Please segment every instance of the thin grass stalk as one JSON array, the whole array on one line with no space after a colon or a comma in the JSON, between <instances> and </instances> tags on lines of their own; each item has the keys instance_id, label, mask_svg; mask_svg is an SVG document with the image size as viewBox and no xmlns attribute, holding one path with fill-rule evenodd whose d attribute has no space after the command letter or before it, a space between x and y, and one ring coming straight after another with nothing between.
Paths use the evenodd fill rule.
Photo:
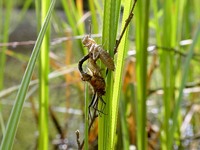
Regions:
<instances>
[{"instance_id":1,"label":"thin grass stalk","mask_svg":"<svg viewBox=\"0 0 200 150\"><path fill-rule=\"evenodd\" d=\"M179 43L181 40L183 34L182 30L183 32L183 24L184 12L186 4L186 0L177 0L175 4L175 8L177 8L176 11L176 18L172 19L174 20L172 21L177 23L175 24L174 22L173 24L175 29L176 27L176 30L172 36L177 38L172 42L175 44L171 44L175 47L176 47L181 50L181 47ZM181 58L177 59L177 65L175 65L177 71L176 72L175 87L180 87L181 79L181 73L182 69L181 68L182 64L181 59L183 58L179 57ZM175 96L177 97L178 92L177 91ZM176 20L178 21L176 22L177 21L173 21Z\"/></svg>"},{"instance_id":2,"label":"thin grass stalk","mask_svg":"<svg viewBox=\"0 0 200 150\"><path fill-rule=\"evenodd\" d=\"M136 94L135 85L132 83L131 83L127 86L126 95L126 100L130 101L129 102L129 105L131 105L131 109L132 111L131 110L132 121L132 125L133 131L136 131L136 106L137 108L136 103ZM129 141L130 143L131 139L130 137L132 136L136 136L136 133L133 133L128 130L129 129L130 129L130 126L127 127L129 128L127 129L128 131L129 133L127 134L130 134L126 136L129 136ZM127 119L128 121L129 117L128 115ZM130 149L130 144L129 147ZM127 114L129 115L131 114Z\"/></svg>"},{"instance_id":3,"label":"thin grass stalk","mask_svg":"<svg viewBox=\"0 0 200 150\"><path fill-rule=\"evenodd\" d=\"M112 57L114 54L114 53L113 49L116 43L117 32L119 19L120 12L121 0L111 0L111 5L110 20L111 18L110 23L110 28L111 30L109 34L109 42L110 40L109 48L109 52Z\"/></svg>"},{"instance_id":4,"label":"thin grass stalk","mask_svg":"<svg viewBox=\"0 0 200 150\"><path fill-rule=\"evenodd\" d=\"M2 106L0 102L0 128L1 130L0 131L2 131L3 136L5 132L5 125L2 115ZM0 34L2 34L3 29L1 25L3 24L2 21L3 23L2 17L3 19L3 0L0 0ZM1 87L0 90L3 89L3 86L1 85L0 87L2 86L2 88ZM1 37L0 36L0 41L2 41ZM1 52L1 48L0 50Z\"/></svg>"},{"instance_id":5,"label":"thin grass stalk","mask_svg":"<svg viewBox=\"0 0 200 150\"><path fill-rule=\"evenodd\" d=\"M104 18L103 17L103 11L102 13L103 3L105 1L94 0L94 3L96 7L96 10L100 16L100 18ZM104 19L102 19L102 20L103 20Z\"/></svg>"},{"instance_id":6,"label":"thin grass stalk","mask_svg":"<svg viewBox=\"0 0 200 150\"><path fill-rule=\"evenodd\" d=\"M76 0L77 9L78 11L79 17L83 16L83 12L84 14L83 9L83 0Z\"/></svg>"},{"instance_id":7,"label":"thin grass stalk","mask_svg":"<svg viewBox=\"0 0 200 150\"><path fill-rule=\"evenodd\" d=\"M130 136L129 134L127 121L126 118L127 120L126 108L127 104L127 100L125 98L125 94L123 93L121 97L120 106L119 104L120 119L119 119L121 124L122 132L122 137L119 137L118 140L122 139L123 144L123 148L124 150L128 150L130 146L130 141L129 136Z\"/></svg>"},{"instance_id":8,"label":"thin grass stalk","mask_svg":"<svg viewBox=\"0 0 200 150\"><path fill-rule=\"evenodd\" d=\"M75 1L67 0L68 4L70 4L70 7L68 8L72 8L69 10L71 11L71 15L75 17L76 20L78 20L79 16L78 12L77 14L77 10L76 6Z\"/></svg>"},{"instance_id":9,"label":"thin grass stalk","mask_svg":"<svg viewBox=\"0 0 200 150\"><path fill-rule=\"evenodd\" d=\"M95 8L95 4L93 0L88 0L89 4L89 5L90 10L91 14L92 19L91 17L92 23L92 33L98 33L98 28L99 24L97 20L97 13Z\"/></svg>"},{"instance_id":10,"label":"thin grass stalk","mask_svg":"<svg viewBox=\"0 0 200 150\"><path fill-rule=\"evenodd\" d=\"M36 12L37 24L37 30L38 34L41 28L41 18L40 20L41 16L41 1L39 0L35 0L35 8Z\"/></svg>"},{"instance_id":11,"label":"thin grass stalk","mask_svg":"<svg viewBox=\"0 0 200 150\"><path fill-rule=\"evenodd\" d=\"M198 0L194 0L193 3L194 3L193 6L192 13L194 13L195 23L194 24L195 26L198 25L200 18L200 10L198 6L199 2ZM199 48L200 46L200 39L198 42ZM196 70L200 70L200 69L198 66ZM199 52L198 50L197 54Z\"/></svg>"},{"instance_id":12,"label":"thin grass stalk","mask_svg":"<svg viewBox=\"0 0 200 150\"><path fill-rule=\"evenodd\" d=\"M186 7L186 2L188 1L184 0L178 0L177 5L176 5L178 8L177 12L178 22L176 27L177 29L177 40L178 42L181 41L181 37L183 34L182 29L183 31L183 25L184 11Z\"/></svg>"},{"instance_id":13,"label":"thin grass stalk","mask_svg":"<svg viewBox=\"0 0 200 150\"><path fill-rule=\"evenodd\" d=\"M165 51L161 51L160 56L161 60L161 70L163 78L163 89L164 87L163 102L164 106L163 107L163 114L164 118L163 122L163 126L161 134L162 144L161 146L163 150L168 150L170 146L169 145L169 139L171 135L171 133L169 133L169 123L171 111L171 107L174 100L173 101L174 97L173 88L174 74L172 75L174 65L173 62L173 53L171 52ZM172 31L172 18L170 14L171 14L172 0L170 0L164 2L163 27L162 37L161 44L162 45L166 47L171 47L171 32L174 36L174 34Z\"/></svg>"},{"instance_id":14,"label":"thin grass stalk","mask_svg":"<svg viewBox=\"0 0 200 150\"><path fill-rule=\"evenodd\" d=\"M13 50L7 50L6 53L7 55L16 59L21 62L26 63L29 59L29 57L27 55L12 51Z\"/></svg>"},{"instance_id":15,"label":"thin grass stalk","mask_svg":"<svg viewBox=\"0 0 200 150\"><path fill-rule=\"evenodd\" d=\"M8 42L9 34L10 21L10 17L12 10L13 4L11 0L6 1L5 4L6 9L5 13L3 13L3 6L3 2L4 1L0 0L0 35L4 35L2 36L0 36L0 42L4 43ZM4 86L4 74L6 58L6 54L7 46L0 48L0 92L3 88ZM5 130L5 126L4 121L2 115L2 106L0 106L0 118L1 130L4 136ZM3 14L4 14L4 18L3 15Z\"/></svg>"},{"instance_id":16,"label":"thin grass stalk","mask_svg":"<svg viewBox=\"0 0 200 150\"><path fill-rule=\"evenodd\" d=\"M183 30L184 35L183 33L185 39L189 39L192 38L191 35L191 30L193 27L191 24L190 20L191 10L191 5L190 7L191 2L190 1L186 1L186 6L188 7L185 7L184 14L184 19L183 17L184 21L183 24L184 32ZM194 12L196 12L195 10Z\"/></svg>"},{"instance_id":17,"label":"thin grass stalk","mask_svg":"<svg viewBox=\"0 0 200 150\"><path fill-rule=\"evenodd\" d=\"M3 13L4 8L3 10L3 2L4 1L0 0L0 35L4 35L0 37L0 42L5 43L3 42L8 42L9 31L11 30L8 30L10 25L10 16L12 9L11 10L12 6L11 1L5 2L6 4L6 11L7 12ZM6 52L7 48L6 46L1 48L0 49L0 92L3 89L4 85L4 73L6 58ZM5 130L5 125L2 115L2 107L0 103L0 118L1 130L4 136ZM3 18L3 14L5 15L6 14L5 18L4 16Z\"/></svg>"},{"instance_id":18,"label":"thin grass stalk","mask_svg":"<svg viewBox=\"0 0 200 150\"><path fill-rule=\"evenodd\" d=\"M0 34L4 33L3 32L3 26L2 28L3 22L3 0L0 0L0 26L1 24L0 29ZM2 41L2 37L0 37L0 41Z\"/></svg>"},{"instance_id":19,"label":"thin grass stalk","mask_svg":"<svg viewBox=\"0 0 200 150\"><path fill-rule=\"evenodd\" d=\"M44 23L41 29L37 39L31 56L21 83L21 85L17 94L16 98L15 103L11 112L11 114L8 121L5 134L2 140L0 149L3 150L11 150L14 141L17 128L22 110L23 104L25 100L26 95L29 85L32 75L35 65L36 61L40 51L41 44L48 25L49 24L51 15L55 4L56 0L52 0L52 1Z\"/></svg>"},{"instance_id":20,"label":"thin grass stalk","mask_svg":"<svg viewBox=\"0 0 200 150\"><path fill-rule=\"evenodd\" d=\"M137 86L137 90L136 109L136 113L137 133L137 149L139 150L143 150L147 149L147 142L146 123L147 119L146 118L146 99L147 87L146 83L147 77L147 59L148 53L147 55L148 39L148 31L149 11L149 0L145 0L141 1L138 1L136 8L135 19L136 17L136 66Z\"/></svg>"},{"instance_id":21,"label":"thin grass stalk","mask_svg":"<svg viewBox=\"0 0 200 150\"><path fill-rule=\"evenodd\" d=\"M180 24L182 24L182 14L185 3L184 1L177 1L174 3L170 2L170 1L166 2L164 12L164 25L162 35L161 34L161 29L159 25L159 20L158 15L160 11L160 9L158 12L158 1L153 1L153 6L155 22L156 36L157 45L164 45L167 47L179 47L179 42L181 37L181 33L182 29ZM175 79L174 77L174 73L176 72L174 69L175 66L173 58L173 53L170 53L161 51L160 53L161 59L161 70L163 74L164 84L165 88L164 101L164 110L163 114L164 116L163 131L161 135L162 139L162 143L161 145L162 149L169 149L169 145L168 140L171 136L171 133L169 133L169 121L171 113L171 109L172 105L169 104L174 102L169 102L172 98L173 100ZM177 64L176 69L177 71L179 67L180 67L180 65L178 66ZM179 81L178 76L176 76L176 81ZM176 15L170 15L172 10L172 12ZM167 75L167 72L171 72L169 73ZM159 37L163 37L162 39ZM168 65L168 67L165 66Z\"/></svg>"},{"instance_id":22,"label":"thin grass stalk","mask_svg":"<svg viewBox=\"0 0 200 150\"><path fill-rule=\"evenodd\" d=\"M77 13L78 12L83 12L83 9L82 11L77 9L74 2L75 1L67 0L62 0L62 5L66 16L69 24L72 29L73 33L73 35L80 35L85 33L85 30L83 22L80 22L80 20L82 16L81 14ZM83 55L87 54L87 49L85 48L84 50L83 45L79 40L76 44L78 45L78 49L83 50L82 52L82 56Z\"/></svg>"},{"instance_id":23,"label":"thin grass stalk","mask_svg":"<svg viewBox=\"0 0 200 150\"><path fill-rule=\"evenodd\" d=\"M115 130L113 126L116 126L115 120L113 120L112 112L114 108L112 100L113 90L113 75L109 70L106 81L106 95L105 102L106 100L106 105L105 112L109 115L103 115L103 116L99 118L99 135L98 148L101 149L114 149L114 130ZM105 43L104 48L105 49L109 50L109 52L113 58L114 53L114 49L117 32L120 7L121 2L120 0L114 1L116 0L107 0L105 1L104 2L104 9L103 28L102 39L102 43ZM118 9L118 13L116 13L117 11Z\"/></svg>"},{"instance_id":24,"label":"thin grass stalk","mask_svg":"<svg viewBox=\"0 0 200 150\"><path fill-rule=\"evenodd\" d=\"M158 13L159 15L158 5L158 1L156 0L151 2L153 3L154 20L155 24L156 36L156 41L157 45L160 45L161 44L161 40L160 35L161 37L160 32L161 32L160 29L159 22L159 18Z\"/></svg>"},{"instance_id":25,"label":"thin grass stalk","mask_svg":"<svg viewBox=\"0 0 200 150\"><path fill-rule=\"evenodd\" d=\"M81 17L82 17L84 12L82 11L84 11L83 8L83 0L77 0L76 3L77 7L74 7L78 9L75 11L75 13L77 17L77 23L78 21L77 26L79 33L80 34L81 34L85 33L85 29L84 22L81 21ZM77 13L78 11L78 15Z\"/></svg>"},{"instance_id":26,"label":"thin grass stalk","mask_svg":"<svg viewBox=\"0 0 200 150\"><path fill-rule=\"evenodd\" d=\"M50 40L50 26L48 26L41 46L39 70L39 93L39 149L42 150L47 150L48 148L48 144L49 140L48 137L49 133L48 128L48 120L49 96L49 86L48 82L49 66L49 58ZM44 0L42 1L41 2L41 27L43 23L44 23L46 14L47 14L49 6L50 6L50 0Z\"/></svg>"},{"instance_id":27,"label":"thin grass stalk","mask_svg":"<svg viewBox=\"0 0 200 150\"><path fill-rule=\"evenodd\" d=\"M76 25L76 21L74 15L69 8L70 6L71 8L72 3L71 5L71 1L70 3L66 3L68 2L65 0L60 1L62 2L62 4L65 14L66 15L70 26L72 27L73 33L74 34L76 35L76 31L75 27Z\"/></svg>"},{"instance_id":28,"label":"thin grass stalk","mask_svg":"<svg viewBox=\"0 0 200 150\"><path fill-rule=\"evenodd\" d=\"M5 16L2 18L4 18L3 22L4 22L2 29L2 32L4 33L0 33L1 34L2 34L3 39L0 39L1 42L6 43L8 42L9 35L10 21L11 11L12 13L13 1L11 0L7 0L5 3L5 14L4 12ZM7 46L3 47L2 48L0 51L0 90L3 89L4 83L4 72L5 68L6 56L6 52L5 54L7 47L5 47ZM4 3L2 2L1 2L2 4Z\"/></svg>"},{"instance_id":29,"label":"thin grass stalk","mask_svg":"<svg viewBox=\"0 0 200 150\"><path fill-rule=\"evenodd\" d=\"M0 130L1 128L0 132L1 130L4 137L5 131L5 125L2 113L2 104L0 102Z\"/></svg>"},{"instance_id":30,"label":"thin grass stalk","mask_svg":"<svg viewBox=\"0 0 200 150\"><path fill-rule=\"evenodd\" d=\"M200 10L198 6L199 6L199 1L198 0L194 0L193 3L193 7L192 11L194 14L194 18L197 18L195 20L195 24L193 25L198 25L200 18ZM191 1L188 1L189 4L191 4Z\"/></svg>"},{"instance_id":31,"label":"thin grass stalk","mask_svg":"<svg viewBox=\"0 0 200 150\"><path fill-rule=\"evenodd\" d=\"M88 148L88 133L89 125L88 127L89 123L89 117L88 119L89 113L88 114L89 111L88 107L89 105L89 94L88 90L89 92L88 88L89 90L88 85L89 84L85 83L85 131L84 136L85 134L84 139L84 149L87 150Z\"/></svg>"},{"instance_id":32,"label":"thin grass stalk","mask_svg":"<svg viewBox=\"0 0 200 150\"><path fill-rule=\"evenodd\" d=\"M181 50L180 42L183 34L183 23L184 11L186 4L186 0L176 0L174 5L175 5L176 10L175 8L176 13L175 14L175 18L172 18L173 25L174 31L174 35L170 35L174 37L173 39L172 37L172 46L175 47L176 47ZM181 57L175 61L177 61L178 62L174 64L176 74L174 84L175 87L180 87L181 82L182 64L182 59ZM181 133L180 131L182 123L183 118L180 112L179 111L178 118L178 129L176 133L176 137L179 139L181 139ZM180 146L182 145L182 142L180 141L176 141L177 145ZM178 96L178 92L175 92L175 98L176 100ZM173 110L172 114L174 112ZM170 144L171 146L171 143Z\"/></svg>"},{"instance_id":33,"label":"thin grass stalk","mask_svg":"<svg viewBox=\"0 0 200 150\"><path fill-rule=\"evenodd\" d=\"M179 91L179 95L177 99L176 104L174 108L173 117L173 123L171 129L170 127L170 132L172 137L169 140L171 147L169 148L172 148L172 146L174 139L174 134L177 128L178 123L177 119L178 121L178 115L180 110L180 106L183 99L183 90L185 87L187 80L190 64L191 61L194 54L194 50L195 46L199 39L200 33L200 22L197 30L198 31L196 31L194 36L192 45L190 46L188 56L187 54L186 60L184 64L184 67L182 80L181 85Z\"/></svg>"},{"instance_id":34,"label":"thin grass stalk","mask_svg":"<svg viewBox=\"0 0 200 150\"><path fill-rule=\"evenodd\" d=\"M12 27L11 31L10 32L14 31L19 24L22 20L26 13L32 3L32 0L26 0L23 5L22 9L21 9L19 14L18 15L15 23Z\"/></svg>"},{"instance_id":35,"label":"thin grass stalk","mask_svg":"<svg viewBox=\"0 0 200 150\"><path fill-rule=\"evenodd\" d=\"M161 52L161 69L163 77L164 95L163 100L164 98L164 108L163 110L164 116L163 131L161 136L162 140L162 149L166 149L167 150L171 148L172 146L169 139L173 137L172 136L169 128L171 127L169 120L171 119L171 115L173 111L173 108L175 97L174 98L175 92L174 94L175 88L175 81L180 81L180 74L177 74L177 70L179 70L180 66L176 65L173 52L169 52L165 51L166 52ZM182 24L183 11L184 1L179 2L181 1L177 0L178 1L169 0L171 1L165 1L164 4L164 17L163 15L164 20L162 37L162 41L161 45L165 47L179 47L179 43L181 36L182 26L179 24ZM169 14L173 13L176 15L171 15ZM176 82L177 85L181 83Z\"/></svg>"},{"instance_id":36,"label":"thin grass stalk","mask_svg":"<svg viewBox=\"0 0 200 150\"><path fill-rule=\"evenodd\" d=\"M107 143L108 141L110 144L111 137L110 139L109 131L108 131L110 128L110 123L106 124L108 122L109 122L110 113L109 108L110 103L109 98L107 95L108 94L109 94L106 90L106 96L104 100L105 100L106 103L105 112L109 114L109 115L104 116L104 114L101 118L97 118L99 119L98 138L98 149L103 150L101 149L106 149ZM104 9L103 24L102 39L102 43L104 43L106 41L108 41L108 42L105 43L104 48L107 48L107 50L109 46L108 36L109 38L109 30L110 12L110 6L111 0L107 0L105 1L104 2Z\"/></svg>"}]
</instances>

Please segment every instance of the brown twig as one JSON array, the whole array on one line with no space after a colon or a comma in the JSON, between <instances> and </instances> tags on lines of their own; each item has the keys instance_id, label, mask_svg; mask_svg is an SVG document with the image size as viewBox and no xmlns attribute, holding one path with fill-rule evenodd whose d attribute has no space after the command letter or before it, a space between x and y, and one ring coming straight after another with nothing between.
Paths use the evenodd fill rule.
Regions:
<instances>
[{"instance_id":1,"label":"brown twig","mask_svg":"<svg viewBox=\"0 0 200 150\"><path fill-rule=\"evenodd\" d=\"M200 85L200 81L197 82L187 83L185 86L186 89L197 87L199 87ZM155 93L159 91L160 90L164 90L162 89L164 88L160 87L155 89L151 89L148 91L148 95L150 95ZM178 90L180 88L175 87L175 90Z\"/></svg>"},{"instance_id":2,"label":"brown twig","mask_svg":"<svg viewBox=\"0 0 200 150\"><path fill-rule=\"evenodd\" d=\"M119 38L116 42L116 45L114 49L114 54L118 53L117 52L118 47L125 32L133 17L134 16L133 11L135 7L137 0L134 0L134 2L129 15L125 22L125 24L121 34Z\"/></svg>"},{"instance_id":3,"label":"brown twig","mask_svg":"<svg viewBox=\"0 0 200 150\"><path fill-rule=\"evenodd\" d=\"M186 56L188 55L182 52L177 50L177 49L169 47L157 46L156 44L155 49L164 49L162 50L172 51L180 55L185 57Z\"/></svg>"},{"instance_id":4,"label":"brown twig","mask_svg":"<svg viewBox=\"0 0 200 150\"><path fill-rule=\"evenodd\" d=\"M187 55L187 53L185 53L175 48L171 47L167 47L155 45L151 45L153 46L150 46L146 49L148 49L148 53L149 53L159 50L168 51L173 52L183 57L186 57ZM198 61L200 61L199 57L200 55L199 53L194 53L193 56L193 60ZM132 53L134 54L128 54L131 56L135 56L136 54L135 50L129 50L134 52Z\"/></svg>"},{"instance_id":5,"label":"brown twig","mask_svg":"<svg viewBox=\"0 0 200 150\"><path fill-rule=\"evenodd\" d=\"M94 114L92 118L91 117L91 121L89 125L88 132L90 132L90 130L95 120L98 116L96 113L97 113L97 110L95 108L94 113ZM83 148L84 144L84 140L83 140L80 146L81 150Z\"/></svg>"},{"instance_id":6,"label":"brown twig","mask_svg":"<svg viewBox=\"0 0 200 150\"><path fill-rule=\"evenodd\" d=\"M174 48L167 47L159 46L157 46L156 44L155 49L160 49L164 50L171 51L180 55L181 56L186 57L187 55L187 54L181 51ZM200 61L198 58L196 58L194 57L199 55L194 53L193 55L193 59L199 61Z\"/></svg>"},{"instance_id":7,"label":"brown twig","mask_svg":"<svg viewBox=\"0 0 200 150\"><path fill-rule=\"evenodd\" d=\"M21 46L34 45L36 41L34 40L30 40L28 41L16 41L4 43L0 43L0 47L8 46L12 47L16 48L14 47ZM66 41L72 40L76 40L83 39L85 35L78 35L80 36L76 36L70 37L72 36L68 37L61 37L53 39L50 44L53 45L59 44ZM91 36L94 38L99 38L103 35L99 34L92 34Z\"/></svg>"},{"instance_id":8,"label":"brown twig","mask_svg":"<svg viewBox=\"0 0 200 150\"><path fill-rule=\"evenodd\" d=\"M81 146L79 136L80 138L80 134L79 130L76 130L75 134L76 132L76 139L78 147L78 150L81 150L83 148Z\"/></svg>"},{"instance_id":9,"label":"brown twig","mask_svg":"<svg viewBox=\"0 0 200 150\"><path fill-rule=\"evenodd\" d=\"M56 129L60 135L61 137L61 139L65 139L65 135L60 124L59 124L58 120L51 107L50 105L49 108L49 112L54 125L55 125Z\"/></svg>"}]
</instances>

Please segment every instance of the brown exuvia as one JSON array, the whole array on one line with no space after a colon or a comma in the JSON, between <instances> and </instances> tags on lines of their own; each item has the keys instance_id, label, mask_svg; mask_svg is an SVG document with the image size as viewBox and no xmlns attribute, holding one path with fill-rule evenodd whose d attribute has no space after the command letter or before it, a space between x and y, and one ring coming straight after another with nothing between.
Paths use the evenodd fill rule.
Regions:
<instances>
[{"instance_id":1,"label":"brown exuvia","mask_svg":"<svg viewBox=\"0 0 200 150\"><path fill-rule=\"evenodd\" d=\"M115 70L115 67L114 62L112 58L109 54L109 53L106 52L101 45L99 45L93 40L95 39L90 38L89 35L87 35L83 38L82 42L84 45L84 46L88 48L89 52L90 55L89 55L91 59L95 61L99 58L100 58L100 60L104 63L107 68L113 71Z\"/></svg>"}]
</instances>

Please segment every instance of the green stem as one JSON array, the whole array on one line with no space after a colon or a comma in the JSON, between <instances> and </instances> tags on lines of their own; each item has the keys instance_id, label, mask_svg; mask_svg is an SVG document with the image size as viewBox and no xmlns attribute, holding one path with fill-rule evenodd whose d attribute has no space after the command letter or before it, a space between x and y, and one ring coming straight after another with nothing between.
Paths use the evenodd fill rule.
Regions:
<instances>
[{"instance_id":1,"label":"green stem","mask_svg":"<svg viewBox=\"0 0 200 150\"><path fill-rule=\"evenodd\" d=\"M48 141L49 143L48 136L48 119L49 95L48 75L49 73L49 52L50 46L49 48L50 42L50 26L48 26L47 30L44 37L43 42L41 46L40 60L39 81L40 96L39 111L39 149L42 150L48 150ZM43 23L44 23L47 12L50 4L50 0L43 0L45 1L41 1L41 24L42 22L41 27Z\"/></svg>"},{"instance_id":2,"label":"green stem","mask_svg":"<svg viewBox=\"0 0 200 150\"><path fill-rule=\"evenodd\" d=\"M136 14L135 18L136 18L136 64L137 87L137 94L136 107L137 137L137 146L138 150L143 150L147 149L147 142L146 123L147 119L146 118L146 95L147 89L146 85L147 71L147 56L148 36L148 31L149 11L149 0L145 0L143 1L138 1L136 8L137 8Z\"/></svg>"},{"instance_id":3,"label":"green stem","mask_svg":"<svg viewBox=\"0 0 200 150\"><path fill-rule=\"evenodd\" d=\"M5 13L5 17L3 17L5 19L4 22L2 30L3 33L0 32L0 34L3 34L3 38L2 40L0 39L1 42L6 43L8 42L9 34L10 22L10 18L12 10L13 2L12 0L7 0L5 3L5 8L6 6ZM5 68L6 56L5 52L7 49L7 47L2 47L2 49L0 49L0 90L3 89L4 83L4 74ZM0 19L2 19L2 17L1 17Z\"/></svg>"},{"instance_id":4,"label":"green stem","mask_svg":"<svg viewBox=\"0 0 200 150\"><path fill-rule=\"evenodd\" d=\"M7 124L5 135L3 136L3 140L2 140L0 149L3 150L11 150L14 141L17 128L20 118L21 113L23 109L22 109L25 99L25 98L29 85L32 75L35 65L37 58L39 54L42 41L48 25L49 24L51 15L55 4L56 0L53 0L50 7L44 23L43 25L36 41L36 43L31 56L21 83L20 88L17 94L13 108Z\"/></svg>"}]
</instances>

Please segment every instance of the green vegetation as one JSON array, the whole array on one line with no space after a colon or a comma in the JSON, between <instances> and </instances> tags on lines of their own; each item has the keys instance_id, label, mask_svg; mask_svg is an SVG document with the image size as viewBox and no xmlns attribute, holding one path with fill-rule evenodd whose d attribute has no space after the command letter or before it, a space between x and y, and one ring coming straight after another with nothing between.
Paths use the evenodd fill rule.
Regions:
<instances>
[{"instance_id":1,"label":"green vegetation","mask_svg":"<svg viewBox=\"0 0 200 150\"><path fill-rule=\"evenodd\" d=\"M69 0L56 1L54 0L34 1L27 0L20 4L10 0L4 1L0 0L0 109L1 149L25 149L29 148L44 150L65 147L76 149L97 149L101 150L120 149L129 149L135 146L138 150L157 149L167 150L172 149L197 149L199 144L196 138L200 129L199 112L200 103L199 98L200 71L199 67L200 23L200 13L198 0L189 1L183 0L154 1L146 0L93 0L84 1L80 0L73 1ZM115 65L115 71L108 70L100 57L96 63L100 68L101 75L105 81L105 95L95 95L95 89L91 80L82 81L78 67L79 60L89 53L88 48L84 46L81 40L88 34L99 45L108 52ZM34 42L32 38L24 40L18 39L25 30L19 31L17 35L15 32L24 28L25 17L34 10L35 19L29 20L35 29L34 33L38 36ZM96 108L88 108L93 95L100 97ZM83 70L88 73L93 73L91 77L95 76L93 70L86 68L90 65L86 60L83 64ZM32 28L26 27L33 38ZM93 113L97 113L98 117L92 117ZM29 56L30 49L32 54Z\"/></svg>"},{"instance_id":2,"label":"green vegetation","mask_svg":"<svg viewBox=\"0 0 200 150\"><path fill-rule=\"evenodd\" d=\"M55 0L53 0L48 12L43 25L39 34L32 54L30 58L30 60L27 66L27 68L23 77L18 93L16 97L15 103L8 121L6 131L1 144L1 149L12 149L12 147L14 140L18 124L19 120L22 110L22 106L23 106L26 95L28 88L32 75L35 65L37 58L39 54L41 45L47 28L49 23L52 12L55 4Z\"/></svg>"}]
</instances>

